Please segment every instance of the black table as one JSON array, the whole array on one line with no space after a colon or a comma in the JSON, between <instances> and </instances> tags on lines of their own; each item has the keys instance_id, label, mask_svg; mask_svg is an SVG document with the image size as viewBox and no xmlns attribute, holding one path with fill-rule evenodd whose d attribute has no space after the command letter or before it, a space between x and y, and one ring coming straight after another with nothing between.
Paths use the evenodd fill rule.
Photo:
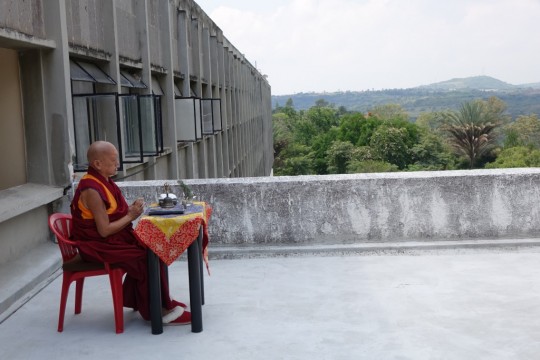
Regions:
<instances>
[{"instance_id":1,"label":"black table","mask_svg":"<svg viewBox=\"0 0 540 360\"><path fill-rule=\"evenodd\" d=\"M192 242L187 251L189 284L190 302L190 307L192 319L191 326L192 332L198 333L203 331L202 316L202 306L204 302L203 258L202 252L203 242L203 226L201 225L199 229L199 236ZM149 247L148 250L148 269L150 300L150 310L152 334L161 334L163 331L161 297L160 268L163 266L166 272L167 267Z\"/></svg>"}]
</instances>

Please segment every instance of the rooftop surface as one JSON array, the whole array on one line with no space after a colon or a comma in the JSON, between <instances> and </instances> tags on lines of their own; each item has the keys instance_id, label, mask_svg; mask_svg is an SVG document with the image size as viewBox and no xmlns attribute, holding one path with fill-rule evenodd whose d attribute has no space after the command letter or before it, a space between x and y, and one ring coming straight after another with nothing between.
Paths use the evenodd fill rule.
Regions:
<instances>
[{"instance_id":1,"label":"rooftop surface","mask_svg":"<svg viewBox=\"0 0 540 360\"><path fill-rule=\"evenodd\" d=\"M125 330L123 334L115 334L110 288L106 277L86 279L82 314L73 315L74 285L70 291L63 334L56 331L61 277L56 278L0 325L0 359L273 359L538 359L540 352L540 247L512 250L459 250L410 254L249 258L211 261L211 276L205 275L204 332L191 334L190 326L170 326L160 335L151 335L150 325L129 309L124 310ZM185 260L175 262L170 268L171 293L178 300L188 302L187 264Z\"/></svg>"}]
</instances>

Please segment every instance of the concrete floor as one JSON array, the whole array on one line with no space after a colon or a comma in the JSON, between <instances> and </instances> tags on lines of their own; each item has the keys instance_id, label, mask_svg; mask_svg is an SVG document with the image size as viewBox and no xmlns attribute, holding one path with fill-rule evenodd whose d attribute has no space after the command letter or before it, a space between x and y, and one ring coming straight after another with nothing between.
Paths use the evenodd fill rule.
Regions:
<instances>
[{"instance_id":1,"label":"concrete floor","mask_svg":"<svg viewBox=\"0 0 540 360\"><path fill-rule=\"evenodd\" d=\"M0 325L0 359L268 359L539 359L540 352L540 248L519 251L491 252L487 251L430 253L411 255L288 257L211 261L212 276L205 276L206 304L203 308L204 332L191 334L189 326L165 327L163 335L151 335L149 323L142 320L137 313L125 309L125 333L115 335L109 286L106 278L90 279L86 282L82 315L73 315L73 289L70 295L63 334L56 332L61 277L57 278ZM177 299L187 301L187 263L181 260L170 267L172 293Z\"/></svg>"}]
</instances>

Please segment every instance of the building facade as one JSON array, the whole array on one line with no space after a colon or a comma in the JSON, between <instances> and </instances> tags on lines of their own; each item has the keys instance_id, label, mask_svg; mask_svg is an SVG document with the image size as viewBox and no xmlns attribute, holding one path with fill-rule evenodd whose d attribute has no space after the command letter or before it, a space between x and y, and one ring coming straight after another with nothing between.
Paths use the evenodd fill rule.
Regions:
<instances>
[{"instance_id":1,"label":"building facade","mask_svg":"<svg viewBox=\"0 0 540 360\"><path fill-rule=\"evenodd\" d=\"M48 240L47 216L55 210L54 204L68 193L75 178L86 170L86 149L93 140L108 140L119 148L121 165L116 181L266 176L270 175L273 161L270 85L266 79L225 37L217 25L192 0L27 0L23 1L0 1L0 160L4 165L0 180L0 264L16 258Z\"/></svg>"}]
</instances>

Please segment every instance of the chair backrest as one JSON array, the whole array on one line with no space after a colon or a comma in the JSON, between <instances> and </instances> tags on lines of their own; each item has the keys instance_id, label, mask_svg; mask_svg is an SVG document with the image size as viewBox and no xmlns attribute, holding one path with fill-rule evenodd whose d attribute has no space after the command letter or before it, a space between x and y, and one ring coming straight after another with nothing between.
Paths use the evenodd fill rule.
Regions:
<instances>
[{"instance_id":1,"label":"chair backrest","mask_svg":"<svg viewBox=\"0 0 540 360\"><path fill-rule=\"evenodd\" d=\"M71 235L72 227L72 217L70 214L58 213L54 213L49 218L49 226L55 235L62 255L63 261L66 262L74 258L78 254L78 250L76 246L76 243L68 239Z\"/></svg>"}]
</instances>

